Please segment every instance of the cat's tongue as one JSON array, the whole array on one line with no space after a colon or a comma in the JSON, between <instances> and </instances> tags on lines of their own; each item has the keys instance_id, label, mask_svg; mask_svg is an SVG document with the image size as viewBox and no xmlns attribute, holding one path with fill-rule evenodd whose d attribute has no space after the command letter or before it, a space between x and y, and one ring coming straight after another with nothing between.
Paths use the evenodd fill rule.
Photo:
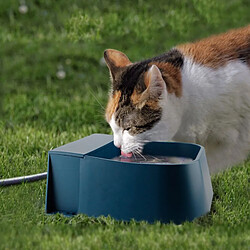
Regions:
<instances>
[{"instance_id":1,"label":"cat's tongue","mask_svg":"<svg viewBox=\"0 0 250 250\"><path fill-rule=\"evenodd\" d=\"M130 158L132 157L132 152L126 153L122 151L121 150L121 155L125 157Z\"/></svg>"}]
</instances>

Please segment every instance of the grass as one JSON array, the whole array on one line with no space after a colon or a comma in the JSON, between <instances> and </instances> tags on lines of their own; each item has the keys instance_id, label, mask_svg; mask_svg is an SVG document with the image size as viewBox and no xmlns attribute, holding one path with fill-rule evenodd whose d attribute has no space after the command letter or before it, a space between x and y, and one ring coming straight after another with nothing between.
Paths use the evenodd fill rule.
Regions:
<instances>
[{"instance_id":1,"label":"grass","mask_svg":"<svg viewBox=\"0 0 250 250\"><path fill-rule=\"evenodd\" d=\"M107 133L111 132L103 117L103 107L106 103L109 86L109 77L107 68L102 62L103 49L114 48L122 50L134 61L156 55L179 43L192 40L248 24L250 8L248 0L222 0L160 1L156 3L141 0L135 1L76 1L25 0L29 10L25 15L17 11L22 1L0 1L0 98L2 105L0 128L0 179L46 171L47 153L50 149L93 133ZM249 176L250 160L225 172L212 177L214 196L211 212L203 217L191 222L187 222L181 225L155 223L151 225L144 222L118 222L111 218L100 217L96 219L81 215L69 218L58 215L49 216L44 213L46 182L43 181L0 189L0 249L139 249L249 249L250 241ZM57 74L62 69L66 74L65 79L59 79Z\"/></svg>"}]
</instances>

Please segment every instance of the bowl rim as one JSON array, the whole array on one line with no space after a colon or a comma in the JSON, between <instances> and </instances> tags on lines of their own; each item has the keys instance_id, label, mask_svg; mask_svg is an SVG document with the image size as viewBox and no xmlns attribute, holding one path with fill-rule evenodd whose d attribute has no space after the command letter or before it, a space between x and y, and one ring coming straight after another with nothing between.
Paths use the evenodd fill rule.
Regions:
<instances>
[{"instance_id":1,"label":"bowl rim","mask_svg":"<svg viewBox=\"0 0 250 250\"><path fill-rule=\"evenodd\" d=\"M98 159L109 162L115 162L115 164L122 164L122 165L126 164L126 165L130 164L134 165L159 166L180 166L191 165L195 163L200 160L201 155L204 150L204 147L200 145L195 143L177 142L172 142L156 141L149 142L152 143L171 144L175 144L192 145L199 148L199 150L195 157L196 158L191 161L186 163L170 163L170 164L146 162L125 162L114 160L111 158L107 158L94 155L96 153L100 150L101 150L106 146L110 146L108 145L113 144L113 141L107 144L97 148L88 154L87 154L82 157L86 158L84 157L91 159Z\"/></svg>"}]
</instances>

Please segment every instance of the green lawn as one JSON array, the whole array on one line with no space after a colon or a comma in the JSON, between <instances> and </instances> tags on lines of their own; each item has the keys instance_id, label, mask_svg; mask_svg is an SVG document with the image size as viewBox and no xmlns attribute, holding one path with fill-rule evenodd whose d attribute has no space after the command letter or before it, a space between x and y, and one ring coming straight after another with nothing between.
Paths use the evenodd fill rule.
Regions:
<instances>
[{"instance_id":1,"label":"green lawn","mask_svg":"<svg viewBox=\"0 0 250 250\"><path fill-rule=\"evenodd\" d=\"M73 1L27 0L28 12L24 14L20 13L19 7L24 1L9 0L0 2L0 173L0 178L5 178L42 172L46 171L47 163L47 153L50 149L94 133L112 133L104 119L104 110L109 88L109 76L108 71L102 60L103 51L107 48L121 49L134 61L162 53L178 43L189 41L250 23L250 7L249 0L200 0L118 1L99 0L95 1L77 0ZM126 223L103 217L95 219L80 215L70 218L59 215L47 216L44 211L46 183L45 181L4 188L0 188L0 249L167 249L250 249L250 231L249 182L250 160L230 170L212 177L214 196L211 213L192 222L181 225L137 222ZM60 80L59 71L65 72L65 77Z\"/></svg>"}]
</instances>

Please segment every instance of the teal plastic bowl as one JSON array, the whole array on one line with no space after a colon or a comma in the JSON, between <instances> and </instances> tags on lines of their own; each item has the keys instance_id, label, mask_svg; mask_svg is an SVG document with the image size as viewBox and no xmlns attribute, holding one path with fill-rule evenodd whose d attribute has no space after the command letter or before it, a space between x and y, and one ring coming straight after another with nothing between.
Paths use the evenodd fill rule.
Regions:
<instances>
[{"instance_id":1,"label":"teal plastic bowl","mask_svg":"<svg viewBox=\"0 0 250 250\"><path fill-rule=\"evenodd\" d=\"M120 154L120 150L113 145L113 137L109 135L94 134L90 136L49 151L48 160L48 172L46 202L46 213L60 213L71 215L82 213L94 217L111 215L115 219L127 221L133 219L137 221L145 220L151 223L158 221L166 223L171 221L178 224L202 216L210 211L213 193L209 171L204 148L201 145L176 142L152 142L145 145L143 154L158 156L188 157L193 160L188 163L176 164L120 162L112 159Z\"/></svg>"}]
</instances>

